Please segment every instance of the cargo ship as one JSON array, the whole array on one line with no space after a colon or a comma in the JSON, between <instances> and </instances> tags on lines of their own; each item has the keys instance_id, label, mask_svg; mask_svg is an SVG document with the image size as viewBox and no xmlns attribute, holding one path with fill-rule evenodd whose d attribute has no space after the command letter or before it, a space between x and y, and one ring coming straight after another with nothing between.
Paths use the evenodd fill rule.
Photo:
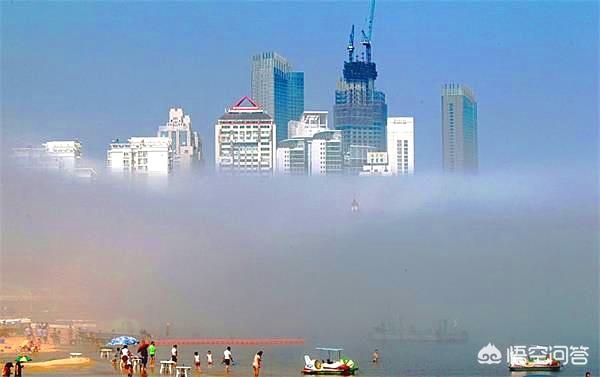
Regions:
<instances>
[{"instance_id":1,"label":"cargo ship","mask_svg":"<svg viewBox=\"0 0 600 377\"><path fill-rule=\"evenodd\" d=\"M388 341L411 342L424 342L447 343L462 343L468 341L468 334L466 330L460 328L457 321L453 321L450 325L448 320L440 320L438 324L429 329L417 329L411 325L407 329L402 325L402 321L398 321L397 325L391 322L382 322L373 328L370 337L372 341Z\"/></svg>"}]
</instances>

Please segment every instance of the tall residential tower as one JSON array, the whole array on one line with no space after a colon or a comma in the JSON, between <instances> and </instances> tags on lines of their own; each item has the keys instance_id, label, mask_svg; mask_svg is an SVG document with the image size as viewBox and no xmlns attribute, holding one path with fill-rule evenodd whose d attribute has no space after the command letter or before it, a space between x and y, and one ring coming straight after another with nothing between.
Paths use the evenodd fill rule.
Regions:
<instances>
[{"instance_id":1,"label":"tall residential tower","mask_svg":"<svg viewBox=\"0 0 600 377\"><path fill-rule=\"evenodd\" d=\"M443 149L443 166L444 170L449 172L476 173L478 169L477 113L477 103L474 95L470 88L459 84L445 84L442 89L442 127Z\"/></svg>"},{"instance_id":2,"label":"tall residential tower","mask_svg":"<svg viewBox=\"0 0 600 377\"><path fill-rule=\"evenodd\" d=\"M251 79L252 93L252 98L263 108L265 112L273 117L277 128L277 140L281 141L287 139L288 135L287 129L289 120L298 120L304 110L304 73L292 71L292 67L288 60L275 52L268 52L255 55L252 58L252 75Z\"/></svg>"}]
</instances>

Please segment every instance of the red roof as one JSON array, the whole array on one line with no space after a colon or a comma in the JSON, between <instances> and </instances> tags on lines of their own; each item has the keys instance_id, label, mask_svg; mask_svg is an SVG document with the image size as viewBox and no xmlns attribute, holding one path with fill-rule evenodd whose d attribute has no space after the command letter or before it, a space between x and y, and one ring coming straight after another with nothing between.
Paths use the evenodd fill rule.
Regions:
<instances>
[{"instance_id":1,"label":"red roof","mask_svg":"<svg viewBox=\"0 0 600 377\"><path fill-rule=\"evenodd\" d=\"M255 101L248 96L247 95L243 97L230 109L235 110L259 110L262 108ZM241 105L244 103L250 104L249 105L243 106Z\"/></svg>"}]
</instances>

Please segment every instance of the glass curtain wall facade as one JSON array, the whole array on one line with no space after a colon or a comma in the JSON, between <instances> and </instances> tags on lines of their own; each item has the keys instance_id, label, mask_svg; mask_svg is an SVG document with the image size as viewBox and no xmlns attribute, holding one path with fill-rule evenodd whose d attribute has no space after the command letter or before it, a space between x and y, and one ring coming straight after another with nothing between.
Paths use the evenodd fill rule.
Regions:
<instances>
[{"instance_id":1,"label":"glass curtain wall facade","mask_svg":"<svg viewBox=\"0 0 600 377\"><path fill-rule=\"evenodd\" d=\"M277 140L285 140L288 136L287 128L289 120L298 120L304 110L304 72L292 72L292 66L285 58L278 54L273 52L268 52L253 56L252 61L252 78L251 82L252 90L252 97L265 111L265 112L273 117L277 126Z\"/></svg>"},{"instance_id":2,"label":"glass curtain wall facade","mask_svg":"<svg viewBox=\"0 0 600 377\"><path fill-rule=\"evenodd\" d=\"M375 89L375 82L377 75L375 62L354 61L352 62L344 62L343 77L338 83L335 95L334 116L334 128L340 130L342 135L342 147L346 172L358 174L367 160L367 152L386 151L386 140L387 106L384 93Z\"/></svg>"},{"instance_id":3,"label":"glass curtain wall facade","mask_svg":"<svg viewBox=\"0 0 600 377\"><path fill-rule=\"evenodd\" d=\"M442 127L443 149L443 167L445 171L451 172L476 173L479 167L478 160L477 115L477 103L474 95L470 88L459 84L445 84L442 89Z\"/></svg>"}]
</instances>

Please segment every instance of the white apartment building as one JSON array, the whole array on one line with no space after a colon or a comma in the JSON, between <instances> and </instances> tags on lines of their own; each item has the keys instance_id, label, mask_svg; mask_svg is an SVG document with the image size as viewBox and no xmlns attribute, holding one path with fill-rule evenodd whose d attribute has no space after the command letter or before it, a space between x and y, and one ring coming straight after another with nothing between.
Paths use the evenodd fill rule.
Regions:
<instances>
[{"instance_id":1,"label":"white apartment building","mask_svg":"<svg viewBox=\"0 0 600 377\"><path fill-rule=\"evenodd\" d=\"M276 163L276 126L272 117L268 114L250 98L245 96L229 109L219 118L215 127L215 163L217 172L235 174L274 174Z\"/></svg>"},{"instance_id":2,"label":"white apartment building","mask_svg":"<svg viewBox=\"0 0 600 377\"><path fill-rule=\"evenodd\" d=\"M387 150L389 161L390 169L393 175L410 175L414 173L415 156L414 139L414 117L389 117L387 121Z\"/></svg>"},{"instance_id":3,"label":"white apartment building","mask_svg":"<svg viewBox=\"0 0 600 377\"><path fill-rule=\"evenodd\" d=\"M278 174L287 175L318 175L337 174L342 172L341 132L336 130L328 130L313 134L312 137L296 137L282 141L277 149L277 170Z\"/></svg>"},{"instance_id":4,"label":"white apartment building","mask_svg":"<svg viewBox=\"0 0 600 377\"><path fill-rule=\"evenodd\" d=\"M29 146L25 147L13 148L12 152L12 156L17 166L28 168L40 168L63 171L71 173L80 167L82 152L82 145L78 140L71 141L49 141L38 147Z\"/></svg>"},{"instance_id":5,"label":"white apartment building","mask_svg":"<svg viewBox=\"0 0 600 377\"><path fill-rule=\"evenodd\" d=\"M288 138L311 137L316 133L328 130L328 111L304 111L300 120L292 120L288 122Z\"/></svg>"},{"instance_id":6,"label":"white apartment building","mask_svg":"<svg viewBox=\"0 0 600 377\"><path fill-rule=\"evenodd\" d=\"M116 141L111 143L107 152L107 165L110 172L115 173L127 173L157 175L167 175L171 172L172 166L172 158L171 139L164 137L131 137L126 144Z\"/></svg>"},{"instance_id":7,"label":"white apartment building","mask_svg":"<svg viewBox=\"0 0 600 377\"><path fill-rule=\"evenodd\" d=\"M387 152L367 152L367 163L363 166L363 170L359 174L362 176L388 176L393 174L390 168Z\"/></svg>"},{"instance_id":8,"label":"white apartment building","mask_svg":"<svg viewBox=\"0 0 600 377\"><path fill-rule=\"evenodd\" d=\"M310 158L309 175L324 175L341 174L343 171L342 136L342 135L340 130L328 130L314 134L310 143Z\"/></svg>"},{"instance_id":9,"label":"white apartment building","mask_svg":"<svg viewBox=\"0 0 600 377\"><path fill-rule=\"evenodd\" d=\"M198 133L193 130L191 124L191 119L189 115L184 115L183 108L171 108L169 111L169 121L164 125L159 127L157 134L158 137L165 137L171 140L171 145L173 161L173 165L176 167L180 166L184 168L188 168L197 162L202 161L202 144L200 139Z\"/></svg>"}]
</instances>

